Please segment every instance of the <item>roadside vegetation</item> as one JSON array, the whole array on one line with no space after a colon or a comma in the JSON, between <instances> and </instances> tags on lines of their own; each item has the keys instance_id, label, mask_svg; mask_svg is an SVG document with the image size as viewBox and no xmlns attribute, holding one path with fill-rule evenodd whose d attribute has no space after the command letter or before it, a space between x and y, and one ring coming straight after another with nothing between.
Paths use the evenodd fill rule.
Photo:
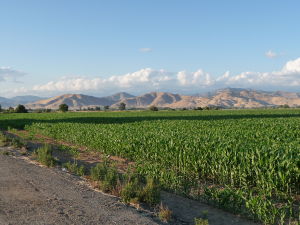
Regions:
<instances>
[{"instance_id":1,"label":"roadside vegetation","mask_svg":"<svg viewBox=\"0 0 300 225\"><path fill-rule=\"evenodd\" d=\"M37 161L38 161L42 164L48 167L53 167L55 165L56 161L52 154L53 150L52 150L51 146L47 145L44 145L36 150L35 153Z\"/></svg>"},{"instance_id":2,"label":"roadside vegetation","mask_svg":"<svg viewBox=\"0 0 300 225\"><path fill-rule=\"evenodd\" d=\"M33 134L37 134L72 143L77 146L86 146L89 150L122 157L135 162L135 167L133 175L122 175L114 165L105 161L92 168L90 174L97 186L105 192L116 193L127 203L135 204L144 202L150 205L159 204L159 189L163 189L206 202L231 212L241 214L249 218L268 224L296 224L299 220L300 166L300 109L282 109L280 110L216 110L212 111L202 110L189 111L129 112L113 112L50 114L5 114L1 116L0 126L4 129L13 128L24 129ZM206 223L205 219L199 219L198 223Z\"/></svg>"}]
</instances>

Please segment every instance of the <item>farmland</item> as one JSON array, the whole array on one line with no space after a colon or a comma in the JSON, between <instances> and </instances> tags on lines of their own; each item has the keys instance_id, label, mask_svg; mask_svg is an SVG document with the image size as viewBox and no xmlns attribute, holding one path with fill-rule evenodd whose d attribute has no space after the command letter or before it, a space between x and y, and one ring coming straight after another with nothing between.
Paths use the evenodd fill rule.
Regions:
<instances>
[{"instance_id":1,"label":"farmland","mask_svg":"<svg viewBox=\"0 0 300 225\"><path fill-rule=\"evenodd\" d=\"M287 223L291 220L299 220L300 170L300 110L292 109L285 110L234 110L196 111L122 112L103 112L83 113L79 112L59 113L0 114L0 125L2 129L26 129L31 135L39 134L71 143L77 146L85 146L91 151L99 151L106 154L119 156L134 161L139 174L158 178L164 189L183 195L204 201L235 213L243 214L248 217L270 224L281 223Z\"/></svg>"}]
</instances>

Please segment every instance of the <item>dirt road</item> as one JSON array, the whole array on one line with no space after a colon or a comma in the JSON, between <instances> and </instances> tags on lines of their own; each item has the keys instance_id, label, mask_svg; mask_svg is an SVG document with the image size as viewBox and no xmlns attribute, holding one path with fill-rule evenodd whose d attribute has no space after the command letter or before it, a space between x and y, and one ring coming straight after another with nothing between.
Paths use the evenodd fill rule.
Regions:
<instances>
[{"instance_id":1,"label":"dirt road","mask_svg":"<svg viewBox=\"0 0 300 225\"><path fill-rule=\"evenodd\" d=\"M44 168L27 162L21 159L10 156L0 155L0 224L3 225L43 225L45 224L66 225L70 224L75 225L89 224L87 225L100 224L160 224L156 222L151 217L138 212L138 211L121 203L115 198L89 189L86 185L80 184L80 178L75 177L58 169L54 169Z\"/></svg>"},{"instance_id":2,"label":"dirt road","mask_svg":"<svg viewBox=\"0 0 300 225\"><path fill-rule=\"evenodd\" d=\"M115 197L98 192L89 187L87 183L81 178L70 174L60 168L48 168L39 166L36 162L30 161L28 157L23 157L19 150L12 147L0 147L0 225L70 225L94 225L92 224L111 225L116 224L121 225L132 224L163 224L153 214L143 211L139 211L122 203ZM204 211L210 225L255 225L255 223L240 217L199 202L181 197L167 192L162 192L162 203L172 210L173 214L172 225L181 225L194 224L194 218L200 218ZM6 156L5 152L11 154Z\"/></svg>"}]
</instances>

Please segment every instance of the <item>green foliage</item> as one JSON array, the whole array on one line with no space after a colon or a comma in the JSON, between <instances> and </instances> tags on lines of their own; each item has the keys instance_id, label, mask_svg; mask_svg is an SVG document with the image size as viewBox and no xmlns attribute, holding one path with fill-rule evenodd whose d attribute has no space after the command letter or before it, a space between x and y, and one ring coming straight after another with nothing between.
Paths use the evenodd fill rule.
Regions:
<instances>
[{"instance_id":1,"label":"green foliage","mask_svg":"<svg viewBox=\"0 0 300 225\"><path fill-rule=\"evenodd\" d=\"M26 144L23 140L16 138L12 138L10 139L10 143L13 147L18 148L20 148L26 146Z\"/></svg>"},{"instance_id":2,"label":"green foliage","mask_svg":"<svg viewBox=\"0 0 300 225\"><path fill-rule=\"evenodd\" d=\"M101 189L105 192L112 192L116 187L118 183L119 179L119 175L117 171L116 167L109 167L103 181L102 181L101 185Z\"/></svg>"},{"instance_id":3,"label":"green foliage","mask_svg":"<svg viewBox=\"0 0 300 225\"><path fill-rule=\"evenodd\" d=\"M56 161L52 155L53 150L52 149L49 145L44 145L44 146L39 148L36 150L37 160L44 165L48 167L52 167L54 166Z\"/></svg>"},{"instance_id":4,"label":"green foliage","mask_svg":"<svg viewBox=\"0 0 300 225\"><path fill-rule=\"evenodd\" d=\"M194 224L197 225L209 225L209 223L207 219L198 218L194 218Z\"/></svg>"},{"instance_id":5,"label":"green foliage","mask_svg":"<svg viewBox=\"0 0 300 225\"><path fill-rule=\"evenodd\" d=\"M299 214L297 197L300 193L300 171L299 167L300 151L300 109L263 109L261 110L207 110L199 111L195 110L179 111L110 112L54 114L2 114L0 118L0 127L4 129L10 127L27 130L35 134L40 134L71 143L77 146L85 146L89 149L123 157L134 161L139 175L153 177L159 180L162 187L191 197L200 198L204 195L208 201L221 207L234 212L239 210L248 215L263 222L297 220ZM213 193L198 193L197 190L203 190L206 183L217 188L207 188Z\"/></svg>"},{"instance_id":6,"label":"green foliage","mask_svg":"<svg viewBox=\"0 0 300 225\"><path fill-rule=\"evenodd\" d=\"M67 112L69 107L68 106L67 104L60 104L59 107L59 111L63 112Z\"/></svg>"},{"instance_id":7,"label":"green foliage","mask_svg":"<svg viewBox=\"0 0 300 225\"><path fill-rule=\"evenodd\" d=\"M141 184L136 180L128 182L122 189L121 194L121 199L126 203L132 202L131 201L132 199L136 199L140 200L139 197L142 190Z\"/></svg>"},{"instance_id":8,"label":"green foliage","mask_svg":"<svg viewBox=\"0 0 300 225\"><path fill-rule=\"evenodd\" d=\"M20 105L20 104L15 108L14 112L17 113L27 113L28 111L25 107L24 105Z\"/></svg>"},{"instance_id":9,"label":"green foliage","mask_svg":"<svg viewBox=\"0 0 300 225\"><path fill-rule=\"evenodd\" d=\"M91 168L90 172L92 180L97 181L104 181L105 178L108 171L108 167L106 163L98 163L96 166Z\"/></svg>"},{"instance_id":10,"label":"green foliage","mask_svg":"<svg viewBox=\"0 0 300 225\"><path fill-rule=\"evenodd\" d=\"M154 206L160 202L160 189L158 184L154 179L149 177L148 179L147 177L147 182L146 186L145 186L140 194L139 199L140 197L140 201L147 203L149 205Z\"/></svg>"},{"instance_id":11,"label":"green foliage","mask_svg":"<svg viewBox=\"0 0 300 225\"><path fill-rule=\"evenodd\" d=\"M8 141L7 137L2 133L0 131L0 147L6 146Z\"/></svg>"},{"instance_id":12,"label":"green foliage","mask_svg":"<svg viewBox=\"0 0 300 225\"><path fill-rule=\"evenodd\" d=\"M100 181L100 188L105 192L111 192L115 189L117 185L120 180L120 175L119 175L115 166L111 165L110 166L108 162L102 162L104 163L99 163L94 167L92 167L90 172L91 176L91 179L95 181Z\"/></svg>"},{"instance_id":13,"label":"green foliage","mask_svg":"<svg viewBox=\"0 0 300 225\"><path fill-rule=\"evenodd\" d=\"M68 162L63 164L63 168L64 167L70 172L75 174L79 176L84 176L85 174L85 168L82 164L80 167L76 162L71 163L70 161Z\"/></svg>"}]
</instances>

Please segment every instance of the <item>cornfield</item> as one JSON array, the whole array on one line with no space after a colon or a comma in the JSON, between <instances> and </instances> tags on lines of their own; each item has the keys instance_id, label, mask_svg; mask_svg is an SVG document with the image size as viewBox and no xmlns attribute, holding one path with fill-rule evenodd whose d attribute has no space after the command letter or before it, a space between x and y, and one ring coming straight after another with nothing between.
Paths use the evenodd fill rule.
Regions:
<instances>
[{"instance_id":1,"label":"cornfield","mask_svg":"<svg viewBox=\"0 0 300 225\"><path fill-rule=\"evenodd\" d=\"M72 143L78 146L85 146L92 151L100 151L107 154L120 156L136 162L136 166L139 173L159 179L164 188L170 191L207 202L232 212L242 214L250 218L269 224L287 224L292 222L299 221L300 181L300 110L294 109L279 110L238 110L192 111L128 112L60 113L36 114L0 114L0 126L4 129L14 128L26 130L33 134L40 134Z\"/></svg>"}]
</instances>

